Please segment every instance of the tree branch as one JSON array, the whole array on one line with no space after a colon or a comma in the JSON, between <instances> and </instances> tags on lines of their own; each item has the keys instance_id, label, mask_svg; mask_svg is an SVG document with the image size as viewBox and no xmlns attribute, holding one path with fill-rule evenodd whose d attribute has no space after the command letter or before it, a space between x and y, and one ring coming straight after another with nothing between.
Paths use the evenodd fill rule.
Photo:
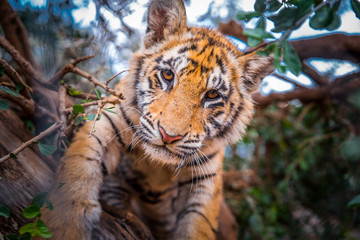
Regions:
<instances>
[{"instance_id":1,"label":"tree branch","mask_svg":"<svg viewBox=\"0 0 360 240\"><path fill-rule=\"evenodd\" d=\"M99 105L104 105L108 103L117 104L119 103L119 99L115 98L105 98L103 99L86 103L81 104L79 104L85 108L90 106ZM71 107L67 108L66 108L64 112L67 114L70 114L73 110L73 108Z\"/></svg>"},{"instance_id":2,"label":"tree branch","mask_svg":"<svg viewBox=\"0 0 360 240\"><path fill-rule=\"evenodd\" d=\"M2 59L0 59L0 67L4 67L4 71L10 78L16 84L21 83L26 89L26 97L31 98L30 93L32 93L32 89L25 83L21 77L14 68L11 67L7 62Z\"/></svg>"},{"instance_id":3,"label":"tree branch","mask_svg":"<svg viewBox=\"0 0 360 240\"><path fill-rule=\"evenodd\" d=\"M51 87L43 75L37 70L23 57L21 55L11 44L10 42L1 36L0 37L0 46L4 48L13 58L20 68L33 79L42 85L47 86L52 89L54 87Z\"/></svg>"},{"instance_id":4,"label":"tree branch","mask_svg":"<svg viewBox=\"0 0 360 240\"><path fill-rule=\"evenodd\" d=\"M53 132L61 127L63 123L61 122L56 122L56 123L49 127L49 128L42 132L38 135L24 143L16 149L10 153L5 156L4 155L1 159L0 157L0 164L6 160L10 158L14 155L16 156L19 153L24 149L35 142L39 141L41 139L49 134Z\"/></svg>"},{"instance_id":5,"label":"tree branch","mask_svg":"<svg viewBox=\"0 0 360 240\"><path fill-rule=\"evenodd\" d=\"M5 36L8 40L20 53L26 60L30 62L32 66L37 66L29 45L28 37L27 32L23 24L7 0L0 0L0 24L4 32Z\"/></svg>"},{"instance_id":6,"label":"tree branch","mask_svg":"<svg viewBox=\"0 0 360 240\"><path fill-rule=\"evenodd\" d=\"M7 93L3 91L0 91L0 98L4 98L10 100L10 101L15 103L20 106L23 111L24 111L25 115L30 116L34 114L35 106L35 105L32 99L27 99L21 95L15 96L11 94Z\"/></svg>"}]
</instances>

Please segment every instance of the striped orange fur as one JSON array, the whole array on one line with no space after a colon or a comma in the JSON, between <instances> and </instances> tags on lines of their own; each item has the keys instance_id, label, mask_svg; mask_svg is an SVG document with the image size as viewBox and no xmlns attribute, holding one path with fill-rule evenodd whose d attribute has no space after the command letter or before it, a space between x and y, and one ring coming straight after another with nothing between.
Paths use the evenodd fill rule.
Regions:
<instances>
[{"instance_id":1,"label":"striped orange fur","mask_svg":"<svg viewBox=\"0 0 360 240\"><path fill-rule=\"evenodd\" d=\"M114 107L115 114L103 111L101 118L96 125L96 131L91 138L87 138L91 123L85 124L76 135L58 167L56 181L65 183L59 190L51 193L50 199L54 206L54 210L46 212L44 217L54 235L53 239L91 239L92 227L100 219L101 209L98 199L102 197L112 205L120 207L130 207L134 212L150 229L155 239L215 239L218 231L218 221L220 205L222 198L222 165L225 145L239 141L252 117L253 107L251 92L256 89L262 77L273 71L271 58L260 57L255 53L244 55L228 40L218 32L205 28L187 27L184 5L181 0L152 0L148 12L148 28L144 38L144 47L132 56L129 73L116 88L126 96L126 101Z\"/></svg>"}]
</instances>

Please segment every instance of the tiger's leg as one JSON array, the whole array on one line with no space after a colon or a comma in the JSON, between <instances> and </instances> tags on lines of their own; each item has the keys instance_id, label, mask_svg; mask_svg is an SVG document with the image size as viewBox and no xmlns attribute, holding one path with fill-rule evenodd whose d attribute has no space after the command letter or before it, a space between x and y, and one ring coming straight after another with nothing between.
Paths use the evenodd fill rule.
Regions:
<instances>
[{"instance_id":1,"label":"tiger's leg","mask_svg":"<svg viewBox=\"0 0 360 240\"><path fill-rule=\"evenodd\" d=\"M218 224L218 219L222 197L221 174L219 174L206 180L199 184L194 183L195 191L190 195L185 208L178 216L177 226L173 239L182 240L188 239L205 240L214 240L216 239ZM200 187L195 185L201 185Z\"/></svg>"},{"instance_id":2,"label":"tiger's leg","mask_svg":"<svg viewBox=\"0 0 360 240\"><path fill-rule=\"evenodd\" d=\"M82 239L90 239L91 229L94 223L99 220L101 212L101 207L98 201L100 187L102 183L104 171L109 170L117 165L116 161L119 161L121 148L120 141L116 141L114 137L119 131L114 127L119 125L119 123L115 124L113 118L103 113L102 117L96 124L96 130L90 139L88 136L92 123L88 121L76 134L66 153L60 162L57 171L55 187L50 194L50 200L53 205L53 210L44 209L43 219L53 234L53 239L81 240ZM107 156L105 158L105 151ZM59 185L63 185L58 188Z\"/></svg>"}]
</instances>

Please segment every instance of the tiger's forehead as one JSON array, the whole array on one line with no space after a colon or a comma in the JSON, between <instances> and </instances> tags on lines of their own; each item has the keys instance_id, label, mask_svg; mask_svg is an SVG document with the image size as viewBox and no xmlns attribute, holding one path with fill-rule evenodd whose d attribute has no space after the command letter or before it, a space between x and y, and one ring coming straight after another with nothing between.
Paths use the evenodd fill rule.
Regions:
<instances>
[{"instance_id":1,"label":"tiger's forehead","mask_svg":"<svg viewBox=\"0 0 360 240\"><path fill-rule=\"evenodd\" d=\"M220 84L221 76L229 75L229 67L236 57L240 52L226 39L215 34L213 36L208 34L205 36L200 33L193 34L189 33L183 37L184 39L169 41L156 56L155 61L160 68L171 68L178 75L179 79L184 78L191 79L191 83L203 89L209 88L213 88Z\"/></svg>"}]
</instances>

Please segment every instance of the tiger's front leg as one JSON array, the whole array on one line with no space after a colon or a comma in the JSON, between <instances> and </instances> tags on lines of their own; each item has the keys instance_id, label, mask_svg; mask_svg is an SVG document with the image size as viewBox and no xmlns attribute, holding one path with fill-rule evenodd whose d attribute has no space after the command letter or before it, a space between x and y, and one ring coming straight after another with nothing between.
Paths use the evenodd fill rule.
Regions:
<instances>
[{"instance_id":1,"label":"tiger's front leg","mask_svg":"<svg viewBox=\"0 0 360 240\"><path fill-rule=\"evenodd\" d=\"M54 188L50 194L50 200L53 205L53 210L44 209L43 219L48 226L53 235L52 239L60 239L75 240L90 239L92 226L99 220L101 212L101 207L98 200L99 196L99 190L102 183L104 172L109 171L116 166L120 158L120 149L119 142L112 138L118 133L114 129L114 124L110 117L103 114L101 118L96 124L96 129L91 138L88 137L92 123L89 122L83 126L75 136L65 155L61 160L57 170L56 181Z\"/></svg>"},{"instance_id":2,"label":"tiger's front leg","mask_svg":"<svg viewBox=\"0 0 360 240\"><path fill-rule=\"evenodd\" d=\"M199 184L194 183L193 190L190 195L185 208L178 216L177 227L174 235L172 239L181 240L189 239L204 240L214 240L216 239L218 224L218 219L222 197L221 172L215 176L213 176Z\"/></svg>"}]
</instances>

